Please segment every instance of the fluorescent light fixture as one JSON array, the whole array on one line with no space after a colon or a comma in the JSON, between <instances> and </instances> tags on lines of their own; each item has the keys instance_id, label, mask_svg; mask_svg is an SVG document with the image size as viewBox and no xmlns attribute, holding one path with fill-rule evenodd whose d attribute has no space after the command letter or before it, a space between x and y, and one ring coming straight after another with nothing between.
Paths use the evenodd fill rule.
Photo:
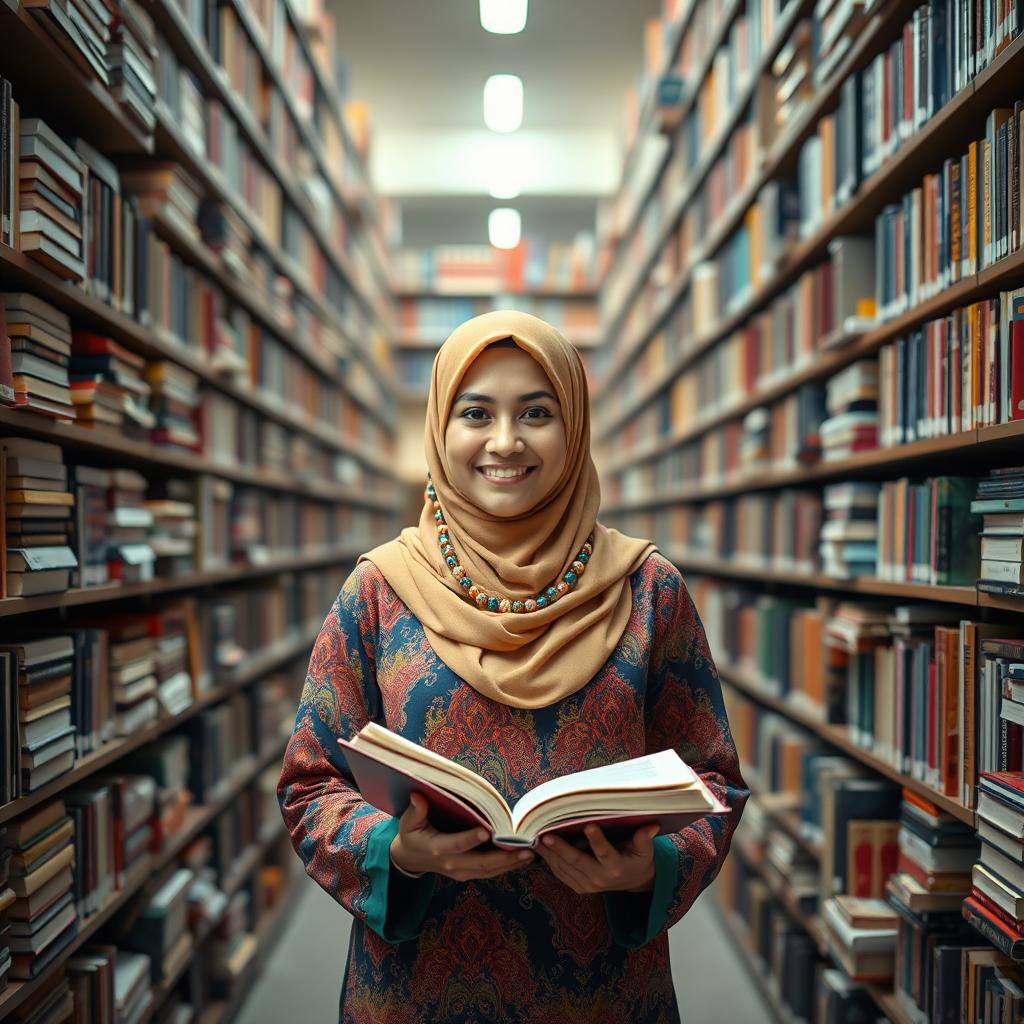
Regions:
<instances>
[{"instance_id":1,"label":"fluorescent light fixture","mask_svg":"<svg viewBox=\"0 0 1024 1024\"><path fill-rule=\"evenodd\" d=\"M514 164L504 162L490 170L488 191L491 197L497 199L508 200L517 198L521 193L520 176L518 169Z\"/></svg>"},{"instance_id":2,"label":"fluorescent light fixture","mask_svg":"<svg viewBox=\"0 0 1024 1024\"><path fill-rule=\"evenodd\" d=\"M527 18L528 0L480 0L480 19L482 27L487 31L497 34L515 34L524 30Z\"/></svg>"},{"instance_id":3,"label":"fluorescent light fixture","mask_svg":"<svg viewBox=\"0 0 1024 1024\"><path fill-rule=\"evenodd\" d=\"M490 130L503 133L514 132L521 126L523 113L523 82L518 76L507 74L491 75L485 83L483 97L485 123Z\"/></svg>"},{"instance_id":4,"label":"fluorescent light fixture","mask_svg":"<svg viewBox=\"0 0 1024 1024\"><path fill-rule=\"evenodd\" d=\"M503 249L513 249L519 244L521 237L521 219L519 211L513 208L495 208L490 212L488 222L488 229L490 244L496 248Z\"/></svg>"}]
</instances>

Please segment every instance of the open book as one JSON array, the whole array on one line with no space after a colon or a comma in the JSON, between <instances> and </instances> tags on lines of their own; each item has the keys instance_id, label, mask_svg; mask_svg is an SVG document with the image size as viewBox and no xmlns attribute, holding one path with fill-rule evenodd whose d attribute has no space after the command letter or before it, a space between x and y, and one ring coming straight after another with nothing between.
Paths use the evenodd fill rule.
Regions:
<instances>
[{"instance_id":1,"label":"open book","mask_svg":"<svg viewBox=\"0 0 1024 1024\"><path fill-rule=\"evenodd\" d=\"M407 809L411 792L419 792L429 801L431 825L442 831L459 831L482 825L490 832L495 845L508 848L533 847L545 832L580 833L586 823L598 823L611 838L627 838L641 824L657 822L662 832L674 832L702 816L729 812L688 765L670 750L567 775L538 785L511 807L493 785L474 772L376 724L368 723L350 740L339 739L360 792L370 804L396 817Z\"/></svg>"}]
</instances>

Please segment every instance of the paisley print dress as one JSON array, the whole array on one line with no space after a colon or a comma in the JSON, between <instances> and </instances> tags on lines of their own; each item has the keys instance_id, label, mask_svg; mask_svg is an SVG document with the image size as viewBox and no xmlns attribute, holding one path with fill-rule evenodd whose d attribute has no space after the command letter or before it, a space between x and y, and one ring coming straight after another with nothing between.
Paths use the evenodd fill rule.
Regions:
<instances>
[{"instance_id":1,"label":"paisley print dress","mask_svg":"<svg viewBox=\"0 0 1024 1024\"><path fill-rule=\"evenodd\" d=\"M575 694L541 710L519 710L484 698L452 673L434 654L419 623L371 562L360 563L347 580L318 635L277 790L285 822L308 874L354 916L338 1015L345 1024L419 1024L423 1022L565 1024L665 1024L679 1020L665 934L717 874L747 796L704 631L677 568L654 552L632 576L632 615L616 649L597 675ZM389 847L399 822L362 801L336 739L359 730L370 719L480 773L511 802L547 779L668 748L675 748L732 811L654 840L656 876L652 892L578 895L557 879L541 859L494 879L460 883L434 874L411 880L390 866Z\"/></svg>"}]
</instances>

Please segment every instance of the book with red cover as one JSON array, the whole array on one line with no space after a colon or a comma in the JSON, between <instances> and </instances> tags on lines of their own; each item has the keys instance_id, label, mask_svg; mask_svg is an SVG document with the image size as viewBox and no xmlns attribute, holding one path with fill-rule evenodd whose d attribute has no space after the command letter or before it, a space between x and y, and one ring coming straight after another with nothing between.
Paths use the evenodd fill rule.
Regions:
<instances>
[{"instance_id":1,"label":"book with red cover","mask_svg":"<svg viewBox=\"0 0 1024 1024\"><path fill-rule=\"evenodd\" d=\"M1024 960L1024 933L1019 926L1010 922L1002 912L981 893L974 891L962 904L962 915L966 921L999 950L1014 960Z\"/></svg>"},{"instance_id":2,"label":"book with red cover","mask_svg":"<svg viewBox=\"0 0 1024 1024\"><path fill-rule=\"evenodd\" d=\"M695 772L670 750L553 779L533 789L511 808L493 786L477 774L372 722L350 740L338 739L361 794L372 805L398 818L408 807L410 794L419 792L429 801L431 825L443 831L461 831L480 826L488 831L495 846L511 849L536 846L542 835L553 831L568 837L581 834L586 823L599 824L611 841L628 839L640 825L658 822L661 832L675 832L705 815L729 813Z\"/></svg>"}]
</instances>

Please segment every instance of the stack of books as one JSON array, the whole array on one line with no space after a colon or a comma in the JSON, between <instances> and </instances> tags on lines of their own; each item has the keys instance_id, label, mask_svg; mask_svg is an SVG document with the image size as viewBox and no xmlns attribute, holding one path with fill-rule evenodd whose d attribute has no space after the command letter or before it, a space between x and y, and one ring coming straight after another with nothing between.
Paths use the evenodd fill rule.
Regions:
<instances>
[{"instance_id":1,"label":"stack of books","mask_svg":"<svg viewBox=\"0 0 1024 1024\"><path fill-rule=\"evenodd\" d=\"M250 252L251 244L251 234L239 216L227 203L217 200L205 200L200 208L199 225L205 245L219 257L226 268L243 282L249 283L253 281Z\"/></svg>"},{"instance_id":2,"label":"stack of books","mask_svg":"<svg viewBox=\"0 0 1024 1024\"><path fill-rule=\"evenodd\" d=\"M93 947L85 945L65 962L65 970L77 1009L86 1020L105 1023L114 1020L114 984L116 949L111 946Z\"/></svg>"},{"instance_id":3,"label":"stack of books","mask_svg":"<svg viewBox=\"0 0 1024 1024\"><path fill-rule=\"evenodd\" d=\"M8 655L6 663L9 685L17 687L17 743L14 749L20 749L20 790L12 796L32 792L73 767L76 747L76 729L71 717L71 696L74 665L74 641L68 634L23 641L13 646L1 648ZM12 723L7 720L4 735L13 739Z\"/></svg>"},{"instance_id":4,"label":"stack of books","mask_svg":"<svg viewBox=\"0 0 1024 1024\"><path fill-rule=\"evenodd\" d=\"M5 841L6 828L0 826L0 993L7 987L11 963L10 939L12 927L9 918L9 912L16 898L14 892L9 883L11 852Z\"/></svg>"},{"instance_id":5,"label":"stack of books","mask_svg":"<svg viewBox=\"0 0 1024 1024\"><path fill-rule=\"evenodd\" d=\"M148 536L153 524L153 516L145 502L147 479L135 470L115 469L110 472L110 486L107 493L108 519L108 575L111 580L126 583L144 582L153 579L155 556L148 542Z\"/></svg>"},{"instance_id":6,"label":"stack of books","mask_svg":"<svg viewBox=\"0 0 1024 1024\"><path fill-rule=\"evenodd\" d=\"M107 618L104 624L108 630L109 676L115 710L115 733L120 736L130 735L156 719L159 712L155 659L156 644L147 627L146 616L126 614Z\"/></svg>"},{"instance_id":7,"label":"stack of books","mask_svg":"<svg viewBox=\"0 0 1024 1024\"><path fill-rule=\"evenodd\" d=\"M201 240L198 224L201 195L200 187L178 164L166 162L149 164L138 168L121 170L121 186L124 192L136 197L140 214L155 222L162 222L181 235L183 239L199 244Z\"/></svg>"},{"instance_id":8,"label":"stack of books","mask_svg":"<svg viewBox=\"0 0 1024 1024\"><path fill-rule=\"evenodd\" d=\"M243 888L233 895L221 920L212 934L208 944L211 991L215 998L230 998L240 977L256 953L257 947L256 937L248 929L248 923L252 913L250 892Z\"/></svg>"},{"instance_id":9,"label":"stack of books","mask_svg":"<svg viewBox=\"0 0 1024 1024\"><path fill-rule=\"evenodd\" d=\"M859 481L829 485L824 488L825 521L822 525L819 548L822 570L825 574L841 579L850 579L862 576L872 576L876 573L878 532L877 513L879 485L873 482Z\"/></svg>"},{"instance_id":10,"label":"stack of books","mask_svg":"<svg viewBox=\"0 0 1024 1024\"><path fill-rule=\"evenodd\" d=\"M19 245L21 251L63 279L79 282L85 277L82 237L83 165L79 155L40 119L21 117L19 132Z\"/></svg>"},{"instance_id":11,"label":"stack of books","mask_svg":"<svg viewBox=\"0 0 1024 1024\"><path fill-rule=\"evenodd\" d=\"M114 1003L116 1012L115 1019L119 1021L132 1022L144 1019L153 1001L154 997L150 982L151 978L151 968L150 959L144 954L117 949L114 967Z\"/></svg>"},{"instance_id":12,"label":"stack of books","mask_svg":"<svg viewBox=\"0 0 1024 1024\"><path fill-rule=\"evenodd\" d=\"M878 370L876 360L861 360L846 367L828 381L826 403L828 418L821 424L820 431L824 460L845 459L858 452L872 450L878 447Z\"/></svg>"},{"instance_id":13,"label":"stack of books","mask_svg":"<svg viewBox=\"0 0 1024 1024\"><path fill-rule=\"evenodd\" d=\"M156 421L149 408L150 386L142 377L145 360L108 337L90 332L76 330L72 337L72 357L69 367L69 379L77 420L86 426L94 426L98 421L117 426L124 436L136 440L146 440Z\"/></svg>"},{"instance_id":14,"label":"stack of books","mask_svg":"<svg viewBox=\"0 0 1024 1024\"><path fill-rule=\"evenodd\" d=\"M73 496L67 489L67 478L61 446L20 437L4 438L1 446L6 454L6 491L5 496L7 570L5 580L6 596L27 596L60 592L68 589L71 571L78 566L69 542L69 526L73 508Z\"/></svg>"},{"instance_id":15,"label":"stack of books","mask_svg":"<svg viewBox=\"0 0 1024 1024\"><path fill-rule=\"evenodd\" d=\"M195 420L199 398L198 379L193 373L170 361L165 360L147 363L144 376L152 390L149 407L157 419L151 434L151 439L156 445L181 448L192 451L198 450L200 442Z\"/></svg>"},{"instance_id":16,"label":"stack of books","mask_svg":"<svg viewBox=\"0 0 1024 1024\"><path fill-rule=\"evenodd\" d=\"M153 524L149 531L147 541L155 556L155 574L162 578L190 575L195 571L196 553L199 532L193 486L190 481L168 480L164 485L168 497L147 499L145 504L153 519Z\"/></svg>"},{"instance_id":17,"label":"stack of books","mask_svg":"<svg viewBox=\"0 0 1024 1024\"><path fill-rule=\"evenodd\" d=\"M75 419L69 388L68 364L71 348L71 331L68 317L40 299L25 293L6 293L3 298L7 334L10 340L12 382L17 407L61 420Z\"/></svg>"},{"instance_id":18,"label":"stack of books","mask_svg":"<svg viewBox=\"0 0 1024 1024\"><path fill-rule=\"evenodd\" d=\"M970 507L972 512L982 516L981 555L978 589L1024 598L1024 568L1021 563L1024 550L1024 467L1017 466L993 470L988 477L978 481L977 497Z\"/></svg>"},{"instance_id":19,"label":"stack of books","mask_svg":"<svg viewBox=\"0 0 1024 1024\"><path fill-rule=\"evenodd\" d=\"M817 1009L816 1021L822 1024L855 1024L873 1020L877 1015L877 1008L866 987L862 984L851 981L843 971L832 967L824 967L817 971L815 977L815 1001Z\"/></svg>"},{"instance_id":20,"label":"stack of books","mask_svg":"<svg viewBox=\"0 0 1024 1024\"><path fill-rule=\"evenodd\" d=\"M156 36L151 18L135 0L118 0L116 12L111 22L111 36L106 52L112 94L148 135L155 127L156 81L155 61L156 55Z\"/></svg>"},{"instance_id":21,"label":"stack of books","mask_svg":"<svg viewBox=\"0 0 1024 1024\"><path fill-rule=\"evenodd\" d=\"M963 906L964 917L998 948L1009 955L1015 955L1024 948L1024 772L982 772L979 781L979 796L977 809L978 837L981 841L980 858L971 868L972 889Z\"/></svg>"},{"instance_id":22,"label":"stack of books","mask_svg":"<svg viewBox=\"0 0 1024 1024\"><path fill-rule=\"evenodd\" d=\"M5 842L11 853L9 883L17 898L10 908L12 965L10 975L13 979L26 980L34 978L59 956L77 934L78 918L73 896L74 827L63 801L57 799L8 824Z\"/></svg>"},{"instance_id":23,"label":"stack of books","mask_svg":"<svg viewBox=\"0 0 1024 1024\"><path fill-rule=\"evenodd\" d=\"M883 984L893 978L897 933L897 914L883 899L865 899L840 895L826 901L823 906L822 917L827 930L829 951L851 980Z\"/></svg>"}]
</instances>

